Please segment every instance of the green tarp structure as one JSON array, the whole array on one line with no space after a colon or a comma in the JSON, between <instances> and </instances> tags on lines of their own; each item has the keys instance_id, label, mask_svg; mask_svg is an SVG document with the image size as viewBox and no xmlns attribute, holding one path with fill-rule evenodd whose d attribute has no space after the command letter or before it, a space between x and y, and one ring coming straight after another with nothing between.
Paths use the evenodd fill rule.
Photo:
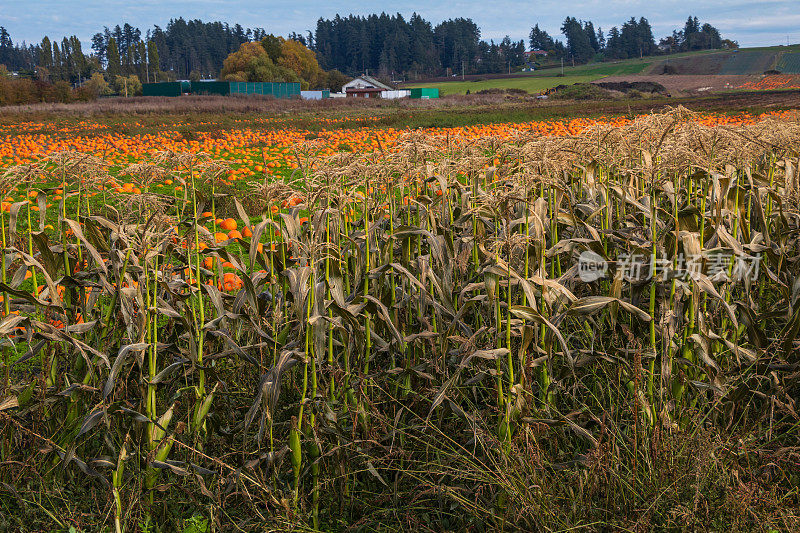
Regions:
<instances>
[{"instance_id":1,"label":"green tarp structure","mask_svg":"<svg viewBox=\"0 0 800 533\"><path fill-rule=\"evenodd\" d=\"M439 98L439 88L411 88L410 91L410 98L415 99L428 99Z\"/></svg>"},{"instance_id":2,"label":"green tarp structure","mask_svg":"<svg viewBox=\"0 0 800 533\"><path fill-rule=\"evenodd\" d=\"M173 97L181 95L181 82L169 82L167 83L146 83L142 85L142 94L145 96L164 96Z\"/></svg>"},{"instance_id":3,"label":"green tarp structure","mask_svg":"<svg viewBox=\"0 0 800 533\"><path fill-rule=\"evenodd\" d=\"M301 87L299 83L269 82L230 82L230 94L255 94L268 96L272 96L276 98L290 98L294 96L300 96Z\"/></svg>"},{"instance_id":4,"label":"green tarp structure","mask_svg":"<svg viewBox=\"0 0 800 533\"><path fill-rule=\"evenodd\" d=\"M199 95L258 95L271 96L275 98L285 98L300 97L301 83L267 82L233 82L211 81L151 83L143 84L143 96L179 96L184 93L189 93Z\"/></svg>"}]
</instances>

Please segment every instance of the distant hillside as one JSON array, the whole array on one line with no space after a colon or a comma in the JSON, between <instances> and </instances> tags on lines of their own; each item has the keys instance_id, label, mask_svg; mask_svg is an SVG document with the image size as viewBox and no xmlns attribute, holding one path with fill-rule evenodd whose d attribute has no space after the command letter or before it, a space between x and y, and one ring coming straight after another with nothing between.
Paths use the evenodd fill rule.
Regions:
<instances>
[{"instance_id":1,"label":"distant hillside","mask_svg":"<svg viewBox=\"0 0 800 533\"><path fill-rule=\"evenodd\" d=\"M732 50L684 56L675 58L667 57L653 63L647 73L656 75L661 74L692 75L757 75L772 71L776 71L788 74L800 74L800 46L776 47Z\"/></svg>"},{"instance_id":2,"label":"distant hillside","mask_svg":"<svg viewBox=\"0 0 800 533\"><path fill-rule=\"evenodd\" d=\"M783 73L790 74L800 74L800 51L795 52L784 52L778 61L777 70Z\"/></svg>"},{"instance_id":3,"label":"distant hillside","mask_svg":"<svg viewBox=\"0 0 800 533\"><path fill-rule=\"evenodd\" d=\"M437 87L445 94L456 94L475 93L488 90L521 90L536 94L559 85L604 80L616 82L635 79L661 83L673 94L682 94L688 91L712 91L733 89L749 82L757 83L765 72L791 74L800 74L800 44L787 47L781 46L720 51L706 51L682 53L665 56L655 56L564 67L562 77L560 68L539 70L534 72L499 75L481 75L447 78L438 78L404 84L403 88L418 87Z\"/></svg>"}]
</instances>

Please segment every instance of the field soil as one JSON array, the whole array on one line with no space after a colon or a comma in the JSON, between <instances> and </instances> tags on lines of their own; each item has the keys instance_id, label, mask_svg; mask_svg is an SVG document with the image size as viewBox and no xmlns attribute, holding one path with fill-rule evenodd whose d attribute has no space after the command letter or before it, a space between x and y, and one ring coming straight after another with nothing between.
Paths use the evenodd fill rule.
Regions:
<instances>
[{"instance_id":1,"label":"field soil","mask_svg":"<svg viewBox=\"0 0 800 533\"><path fill-rule=\"evenodd\" d=\"M752 51L742 51L732 54L724 64L718 73L723 75L728 74L755 74L762 73L774 69L780 55L779 51L773 50L768 50L764 51L758 50Z\"/></svg>"},{"instance_id":2,"label":"field soil","mask_svg":"<svg viewBox=\"0 0 800 533\"><path fill-rule=\"evenodd\" d=\"M787 52L782 54L780 59L776 67L777 70L785 74L800 74L800 52Z\"/></svg>"},{"instance_id":3,"label":"field soil","mask_svg":"<svg viewBox=\"0 0 800 533\"><path fill-rule=\"evenodd\" d=\"M665 58L654 63L646 73L657 75L663 74L674 75L758 75L774 68L778 61L783 51L775 49L758 49L752 50L728 51L674 58Z\"/></svg>"},{"instance_id":4,"label":"field soil","mask_svg":"<svg viewBox=\"0 0 800 533\"><path fill-rule=\"evenodd\" d=\"M706 92L713 92L738 88L746 83L757 81L763 76L751 75L654 75L609 76L593 83L641 82L659 83L664 86L672 96L688 95Z\"/></svg>"},{"instance_id":5,"label":"field soil","mask_svg":"<svg viewBox=\"0 0 800 533\"><path fill-rule=\"evenodd\" d=\"M726 52L705 55L693 55L685 57L671 58L666 58L655 63L649 69L648 74L660 75L664 73L682 75L692 75L717 74L733 53Z\"/></svg>"}]
</instances>

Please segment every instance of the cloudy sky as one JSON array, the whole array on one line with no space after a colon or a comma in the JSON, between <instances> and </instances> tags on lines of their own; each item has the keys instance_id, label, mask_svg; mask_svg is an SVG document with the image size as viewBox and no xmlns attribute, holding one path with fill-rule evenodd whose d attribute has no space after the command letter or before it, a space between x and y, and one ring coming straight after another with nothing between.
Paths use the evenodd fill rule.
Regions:
<instances>
[{"instance_id":1,"label":"cloudy sky","mask_svg":"<svg viewBox=\"0 0 800 533\"><path fill-rule=\"evenodd\" d=\"M74 34L87 43L91 35L107 26L128 22L144 31L156 24L163 27L171 17L198 18L205 21L218 20L249 27L263 27L270 33L285 35L291 32L303 33L314 28L318 17L330 18L337 14L366 14L383 11L408 16L415 11L434 24L446 18L470 17L481 27L483 39L500 39L507 34L516 40L524 38L535 23L558 38L560 24L567 15L590 21L606 30L633 16L645 16L650 21L657 39L682 26L688 15L698 16L702 22L709 22L721 30L724 37L736 40L743 46L757 46L800 42L800 11L797 0L705 0L701 1L603 0L545 0L522 2L506 0L483 1L463 0L432 2L412 2L400 0L390 6L345 0L316 1L312 0L133 0L0 0L0 25L5 26L14 41L39 42L44 35L57 39Z\"/></svg>"}]
</instances>

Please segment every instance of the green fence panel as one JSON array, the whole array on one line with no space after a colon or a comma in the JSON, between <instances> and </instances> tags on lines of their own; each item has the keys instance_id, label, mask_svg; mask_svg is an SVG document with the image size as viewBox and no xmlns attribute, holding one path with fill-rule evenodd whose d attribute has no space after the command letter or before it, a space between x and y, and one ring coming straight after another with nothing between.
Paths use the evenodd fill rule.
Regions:
<instances>
[{"instance_id":1,"label":"green fence panel","mask_svg":"<svg viewBox=\"0 0 800 533\"><path fill-rule=\"evenodd\" d=\"M439 98L439 88L412 88L410 91L410 98L415 99L428 99Z\"/></svg>"},{"instance_id":2,"label":"green fence panel","mask_svg":"<svg viewBox=\"0 0 800 533\"><path fill-rule=\"evenodd\" d=\"M195 94L222 95L228 95L231 91L231 85L229 82L209 81L204 82L191 82L191 92Z\"/></svg>"},{"instance_id":3,"label":"green fence panel","mask_svg":"<svg viewBox=\"0 0 800 533\"><path fill-rule=\"evenodd\" d=\"M164 82L160 83L146 83L142 85L142 94L145 96L161 96L176 97L181 95L181 84L178 82Z\"/></svg>"}]
</instances>

